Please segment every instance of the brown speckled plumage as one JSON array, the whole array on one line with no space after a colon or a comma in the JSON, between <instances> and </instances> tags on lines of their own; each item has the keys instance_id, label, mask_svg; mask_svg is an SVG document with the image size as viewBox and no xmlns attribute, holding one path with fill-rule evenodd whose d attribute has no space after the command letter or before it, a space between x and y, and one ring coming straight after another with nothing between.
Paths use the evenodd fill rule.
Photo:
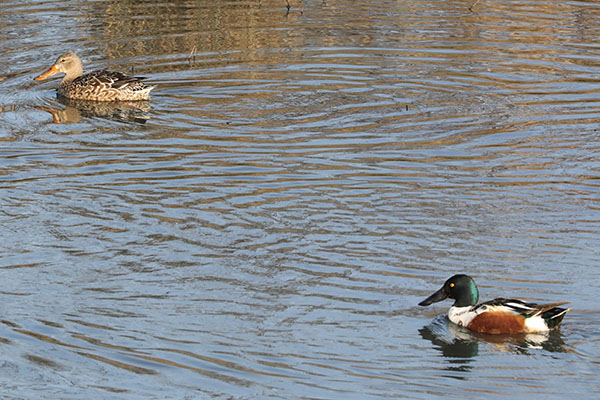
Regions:
<instances>
[{"instance_id":1,"label":"brown speckled plumage","mask_svg":"<svg viewBox=\"0 0 600 400\"><path fill-rule=\"evenodd\" d=\"M59 73L66 73L57 91L59 95L72 99L99 101L126 101L149 100L150 92L155 86L148 86L143 82L141 77L131 77L119 72L103 70L95 71L82 75L82 67L81 60L73 53L66 53L58 58L54 65L42 74L35 78L37 80L42 80Z\"/></svg>"}]
</instances>

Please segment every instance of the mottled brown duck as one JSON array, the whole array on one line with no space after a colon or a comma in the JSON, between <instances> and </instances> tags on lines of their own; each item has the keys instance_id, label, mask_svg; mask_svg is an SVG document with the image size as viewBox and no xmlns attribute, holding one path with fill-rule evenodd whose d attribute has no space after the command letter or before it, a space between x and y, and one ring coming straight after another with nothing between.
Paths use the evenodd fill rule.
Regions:
<instances>
[{"instance_id":1,"label":"mottled brown duck","mask_svg":"<svg viewBox=\"0 0 600 400\"><path fill-rule=\"evenodd\" d=\"M44 80L61 72L65 74L57 91L59 95L72 99L99 101L126 101L149 100L150 92L155 86L148 86L142 81L143 77L132 77L119 72L103 70L99 70L84 74L81 60L75 53L67 53L60 56L50 68L40 75L33 79L38 80Z\"/></svg>"}]
</instances>

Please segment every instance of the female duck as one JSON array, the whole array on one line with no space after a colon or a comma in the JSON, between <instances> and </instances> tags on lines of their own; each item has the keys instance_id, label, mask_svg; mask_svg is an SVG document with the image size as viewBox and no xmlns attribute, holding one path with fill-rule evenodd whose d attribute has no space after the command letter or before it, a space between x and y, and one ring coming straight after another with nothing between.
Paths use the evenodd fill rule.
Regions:
<instances>
[{"instance_id":1,"label":"female duck","mask_svg":"<svg viewBox=\"0 0 600 400\"><path fill-rule=\"evenodd\" d=\"M59 57L56 61L50 68L40 75L34 78L36 80L43 80L59 73L65 74L57 91L59 95L72 99L99 101L126 101L149 100L150 92L155 86L148 86L143 82L141 77L131 77L119 72L100 70L88 73L83 75L83 69L81 60L75 53L66 53Z\"/></svg>"}]
</instances>

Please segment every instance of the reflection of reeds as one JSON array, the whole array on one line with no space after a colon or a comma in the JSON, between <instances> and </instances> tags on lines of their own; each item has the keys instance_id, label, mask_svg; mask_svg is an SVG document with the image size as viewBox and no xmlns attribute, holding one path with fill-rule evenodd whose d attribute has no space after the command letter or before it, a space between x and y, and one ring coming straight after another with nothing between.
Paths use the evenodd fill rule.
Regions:
<instances>
[{"instance_id":1,"label":"reflection of reeds","mask_svg":"<svg viewBox=\"0 0 600 400\"><path fill-rule=\"evenodd\" d=\"M190 54L187 59L188 61L188 62L192 63L195 62L195 58L197 49L197 45L194 45L190 53Z\"/></svg>"},{"instance_id":2,"label":"reflection of reeds","mask_svg":"<svg viewBox=\"0 0 600 400\"><path fill-rule=\"evenodd\" d=\"M286 0L286 16L289 15L291 8L290 0ZM262 8L262 0L259 0L258 4L258 8ZM300 6L300 11L302 15L303 13L303 8L304 7ZM324 0L324 4L325 2L325 0Z\"/></svg>"},{"instance_id":3,"label":"reflection of reeds","mask_svg":"<svg viewBox=\"0 0 600 400\"><path fill-rule=\"evenodd\" d=\"M290 1L288 0L286 0L286 7L287 11L286 12L286 16L289 15L291 7ZM301 0L300 1L300 13L303 14L303 8Z\"/></svg>"},{"instance_id":4,"label":"reflection of reeds","mask_svg":"<svg viewBox=\"0 0 600 400\"><path fill-rule=\"evenodd\" d=\"M477 0L468 8L469 10L469 11L473 12L473 7L474 7L482 0Z\"/></svg>"},{"instance_id":5,"label":"reflection of reeds","mask_svg":"<svg viewBox=\"0 0 600 400\"><path fill-rule=\"evenodd\" d=\"M220 58L228 52L224 49L245 49L248 53L268 47L275 48L280 45L280 34L266 34L262 28L264 23L279 24L279 17L285 14L289 4L289 16L302 13L303 0L255 0L251 0L251 6L242 2L205 2L207 7L197 5L191 13L185 5L192 2L149 2L142 14L132 1L114 1L92 2L83 14L103 27L98 32L102 58L114 60L117 65L125 59L132 59L139 74L148 69L172 68L173 66L146 64L139 57L154 57L164 54L183 54L183 61L188 64L187 59L190 54L189 61L198 62L204 53L217 53ZM257 12L257 7L261 7L262 3L266 6L284 7L278 12ZM243 28L239 25L241 20L245 21ZM130 64L125 67L129 73ZM143 13L146 18L139 18ZM196 45L196 52L191 51ZM287 34L282 30L281 35Z\"/></svg>"}]
</instances>

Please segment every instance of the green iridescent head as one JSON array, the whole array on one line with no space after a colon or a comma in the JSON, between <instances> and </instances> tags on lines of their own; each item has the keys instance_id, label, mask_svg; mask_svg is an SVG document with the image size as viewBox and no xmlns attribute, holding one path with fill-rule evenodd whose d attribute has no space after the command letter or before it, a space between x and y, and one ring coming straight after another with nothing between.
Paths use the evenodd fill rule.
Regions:
<instances>
[{"instance_id":1,"label":"green iridescent head","mask_svg":"<svg viewBox=\"0 0 600 400\"><path fill-rule=\"evenodd\" d=\"M418 304L422 306L427 306L433 303L441 301L447 298L450 298L455 300L453 307L461 307L472 306L478 303L479 293L474 281L469 275L459 274L448 279L443 286L443 287L423 301Z\"/></svg>"}]
</instances>

